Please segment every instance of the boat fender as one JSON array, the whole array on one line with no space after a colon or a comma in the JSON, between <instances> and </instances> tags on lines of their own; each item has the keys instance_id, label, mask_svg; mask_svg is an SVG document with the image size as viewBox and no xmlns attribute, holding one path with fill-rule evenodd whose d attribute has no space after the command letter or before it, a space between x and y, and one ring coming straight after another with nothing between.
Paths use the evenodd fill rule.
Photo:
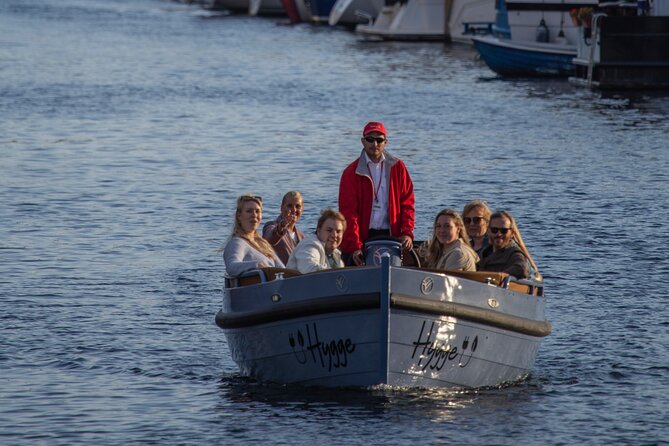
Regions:
<instances>
[{"instance_id":1,"label":"boat fender","mask_svg":"<svg viewBox=\"0 0 669 446\"><path fill-rule=\"evenodd\" d=\"M536 41L538 42L542 42L546 43L550 41L549 29L548 28L544 19L545 18L542 18L539 25L536 30Z\"/></svg>"}]
</instances>

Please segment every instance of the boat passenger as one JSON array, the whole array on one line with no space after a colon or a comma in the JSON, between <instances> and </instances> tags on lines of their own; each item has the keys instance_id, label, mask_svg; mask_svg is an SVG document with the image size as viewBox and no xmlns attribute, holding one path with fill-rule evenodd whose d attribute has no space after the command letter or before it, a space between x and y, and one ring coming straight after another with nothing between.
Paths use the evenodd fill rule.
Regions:
<instances>
[{"instance_id":1,"label":"boat passenger","mask_svg":"<svg viewBox=\"0 0 669 446\"><path fill-rule=\"evenodd\" d=\"M462 218L473 248L480 257L483 251L490 245L487 233L489 223L491 214L491 210L485 202L477 199L470 202L465 205L462 214Z\"/></svg>"},{"instance_id":2,"label":"boat passenger","mask_svg":"<svg viewBox=\"0 0 669 446\"><path fill-rule=\"evenodd\" d=\"M277 256L269 242L262 238L257 230L262 218L262 197L246 194L238 197L235 215L235 221L232 233L225 246L223 254L226 267L226 271L229 276L237 276L245 271L257 268L268 267L284 267L283 263Z\"/></svg>"},{"instance_id":3,"label":"boat passenger","mask_svg":"<svg viewBox=\"0 0 669 446\"><path fill-rule=\"evenodd\" d=\"M477 265L478 270L485 271L505 272L519 279L527 279L530 275L530 270L534 269L537 280L541 278L537 268L525 245L512 215L506 211L499 211L491 215L488 233L491 245L483 251L481 260Z\"/></svg>"},{"instance_id":4,"label":"boat passenger","mask_svg":"<svg viewBox=\"0 0 669 446\"><path fill-rule=\"evenodd\" d=\"M342 243L342 249L345 257L350 259L349 263L360 265L364 264L362 250L364 242L369 238L381 236L390 236L399 238L405 251L413 247L413 234L415 214L414 203L414 188L411 178L403 161L385 151L387 140L387 130L382 122L369 122L363 129L361 140L363 149L359 157L345 168L341 177L339 191L339 209L346 219L347 225Z\"/></svg>"},{"instance_id":5,"label":"boat passenger","mask_svg":"<svg viewBox=\"0 0 669 446\"><path fill-rule=\"evenodd\" d=\"M317 224L317 228L315 233L307 235L297 246L290 256L287 263L287 268L297 269L302 273L306 273L315 271L345 267L341 257L341 253L338 248L341 243L346 226L346 219L341 213L333 209L324 209L321 214Z\"/></svg>"},{"instance_id":6,"label":"boat passenger","mask_svg":"<svg viewBox=\"0 0 669 446\"><path fill-rule=\"evenodd\" d=\"M283 197L280 210L280 214L277 218L266 223L263 228L263 236L272 246L277 255L283 263L287 263L289 257L299 242L304 238L304 234L296 225L303 212L303 198L300 192L296 191L289 191Z\"/></svg>"},{"instance_id":7,"label":"boat passenger","mask_svg":"<svg viewBox=\"0 0 669 446\"><path fill-rule=\"evenodd\" d=\"M422 266L429 268L438 269L476 271L476 264L479 258L475 251L471 248L463 222L458 212L450 209L444 209L436 215L433 226L433 235L431 240L421 246L419 256L423 259Z\"/></svg>"}]
</instances>

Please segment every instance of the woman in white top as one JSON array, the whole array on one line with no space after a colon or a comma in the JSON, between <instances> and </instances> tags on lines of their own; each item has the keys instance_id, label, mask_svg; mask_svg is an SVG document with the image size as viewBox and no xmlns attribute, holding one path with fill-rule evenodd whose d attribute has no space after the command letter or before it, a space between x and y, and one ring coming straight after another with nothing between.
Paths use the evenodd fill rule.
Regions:
<instances>
[{"instance_id":1,"label":"woman in white top","mask_svg":"<svg viewBox=\"0 0 669 446\"><path fill-rule=\"evenodd\" d=\"M450 270L475 271L479 257L471 247L468 238L462 219L456 211L449 209L444 209L436 215L433 228L433 238L422 247L421 256L424 260L423 266L428 268Z\"/></svg>"},{"instance_id":2,"label":"woman in white top","mask_svg":"<svg viewBox=\"0 0 669 446\"><path fill-rule=\"evenodd\" d=\"M256 231L262 219L262 201L261 197L246 194L238 197L235 218L235 222L231 236L225 245L223 254L226 267L226 271L229 276L237 276L243 272L252 269L266 267L284 267L284 265L276 255L271 245Z\"/></svg>"},{"instance_id":3,"label":"woman in white top","mask_svg":"<svg viewBox=\"0 0 669 446\"><path fill-rule=\"evenodd\" d=\"M327 269L345 267L341 258L341 253L338 248L341 243L346 226L346 221L344 216L339 212L333 209L324 209L321 214L317 224L317 228L315 234L308 234L296 247L289 257L287 264L287 268L298 269L301 273L305 273Z\"/></svg>"}]
</instances>

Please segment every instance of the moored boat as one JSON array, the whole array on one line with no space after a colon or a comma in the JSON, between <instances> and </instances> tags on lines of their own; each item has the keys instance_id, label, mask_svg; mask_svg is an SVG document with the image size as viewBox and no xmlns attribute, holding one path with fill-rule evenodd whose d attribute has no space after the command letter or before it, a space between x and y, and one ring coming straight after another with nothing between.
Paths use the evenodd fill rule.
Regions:
<instances>
[{"instance_id":1,"label":"moored boat","mask_svg":"<svg viewBox=\"0 0 669 446\"><path fill-rule=\"evenodd\" d=\"M286 11L281 1L282 0L250 0L248 13L252 16L259 15L282 15L286 14Z\"/></svg>"},{"instance_id":2,"label":"moored boat","mask_svg":"<svg viewBox=\"0 0 669 446\"><path fill-rule=\"evenodd\" d=\"M238 365L242 374L261 380L280 383L332 387L365 387L377 385L432 388L437 387L471 387L494 386L523 379L532 369L542 338L550 333L551 327L544 317L545 301L542 282L514 280L504 273L470 272L443 272L402 265L382 254L372 266L337 269L304 274L292 270L268 268L249 272L239 278L227 279L222 306L215 321L224 331L232 358Z\"/></svg>"},{"instance_id":3,"label":"moored boat","mask_svg":"<svg viewBox=\"0 0 669 446\"><path fill-rule=\"evenodd\" d=\"M608 89L669 89L669 0L656 0L646 9L639 8L640 4L636 2L612 2L600 4L591 16L581 22L577 56L574 60L575 72L570 81L593 88Z\"/></svg>"},{"instance_id":4,"label":"moored boat","mask_svg":"<svg viewBox=\"0 0 669 446\"><path fill-rule=\"evenodd\" d=\"M489 28L495 18L494 0L409 0L399 1L383 7L373 22L368 24L361 24L356 27L356 32L366 38L386 40L446 40L470 43L470 36Z\"/></svg>"},{"instance_id":5,"label":"moored boat","mask_svg":"<svg viewBox=\"0 0 669 446\"><path fill-rule=\"evenodd\" d=\"M471 38L481 57L491 70L502 76L513 77L568 77L575 71L573 60L576 54L576 46L570 45L522 41L517 41L510 39L502 39L492 36L479 36Z\"/></svg>"},{"instance_id":6,"label":"moored boat","mask_svg":"<svg viewBox=\"0 0 669 446\"><path fill-rule=\"evenodd\" d=\"M568 77L574 73L575 68L573 60L577 52L578 28L571 18L570 11L578 7L589 7L596 2L591 0L549 0L538 2L532 0L496 0L496 19L490 36L473 36L472 40L481 57L491 70L502 76L509 77Z\"/></svg>"},{"instance_id":7,"label":"moored boat","mask_svg":"<svg viewBox=\"0 0 669 446\"><path fill-rule=\"evenodd\" d=\"M329 15L328 23L332 26L340 24L347 26L354 26L361 22L365 22L369 23L374 20L384 5L384 0L336 0Z\"/></svg>"}]
</instances>

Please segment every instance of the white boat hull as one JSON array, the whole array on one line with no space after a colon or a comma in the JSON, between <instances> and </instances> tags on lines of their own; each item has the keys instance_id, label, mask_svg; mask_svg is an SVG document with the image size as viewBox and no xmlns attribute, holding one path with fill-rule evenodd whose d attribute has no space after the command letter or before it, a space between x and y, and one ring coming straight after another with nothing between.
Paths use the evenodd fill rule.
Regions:
<instances>
[{"instance_id":1,"label":"white boat hull","mask_svg":"<svg viewBox=\"0 0 669 446\"><path fill-rule=\"evenodd\" d=\"M249 0L249 15L253 16L260 15L284 15L285 11L283 6L280 0Z\"/></svg>"},{"instance_id":2,"label":"white boat hull","mask_svg":"<svg viewBox=\"0 0 669 446\"><path fill-rule=\"evenodd\" d=\"M352 268L322 272L234 288L226 288L222 309L217 316L217 324L224 329L232 358L238 365L242 374L261 380L281 383L332 387L343 386L364 387L378 385L409 387L470 387L493 386L522 379L530 372L543 337L550 333L550 324L543 319L545 297L514 292L484 283L411 268L384 266L378 267Z\"/></svg>"},{"instance_id":3,"label":"white boat hull","mask_svg":"<svg viewBox=\"0 0 669 446\"><path fill-rule=\"evenodd\" d=\"M405 3L398 2L390 6L384 6L379 13L373 23L356 27L356 32L364 37L388 40L444 40L447 33L452 41L470 43L471 34L465 34L465 23L476 24L478 28L484 23L493 23L495 18L494 0L453 0L448 15L445 11L445 2L441 0L410 0Z\"/></svg>"},{"instance_id":4,"label":"white boat hull","mask_svg":"<svg viewBox=\"0 0 669 446\"><path fill-rule=\"evenodd\" d=\"M381 10L384 4L384 0L337 0L334 5L330 14L328 22L332 27L338 24L351 26L360 23L373 21L377 16Z\"/></svg>"}]
</instances>

